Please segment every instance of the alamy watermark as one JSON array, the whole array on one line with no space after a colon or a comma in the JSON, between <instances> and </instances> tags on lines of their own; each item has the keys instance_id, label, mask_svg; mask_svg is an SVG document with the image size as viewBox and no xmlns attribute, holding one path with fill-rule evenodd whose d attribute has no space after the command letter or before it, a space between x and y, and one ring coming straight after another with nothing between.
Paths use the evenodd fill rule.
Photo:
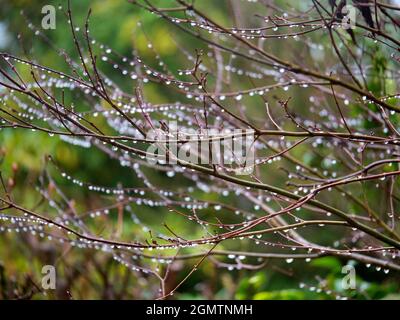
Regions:
<instances>
[{"instance_id":1,"label":"alamy watermark","mask_svg":"<svg viewBox=\"0 0 400 320\"><path fill-rule=\"evenodd\" d=\"M341 23L341 27L345 29L355 29L356 27L356 9L354 6L350 5L346 5L341 8L341 16L342 14Z\"/></svg>"},{"instance_id":2,"label":"alamy watermark","mask_svg":"<svg viewBox=\"0 0 400 320\"><path fill-rule=\"evenodd\" d=\"M43 276L42 278L41 285L44 290L55 290L56 288L56 270L54 266L52 265L44 265L42 268L41 272Z\"/></svg>"},{"instance_id":3,"label":"alamy watermark","mask_svg":"<svg viewBox=\"0 0 400 320\"><path fill-rule=\"evenodd\" d=\"M341 283L342 287L342 289L347 290L352 289L350 290L355 290L356 288L356 271L354 266L350 264L343 266L341 272L343 273L341 274L346 274L342 279Z\"/></svg>"},{"instance_id":4,"label":"alamy watermark","mask_svg":"<svg viewBox=\"0 0 400 320\"><path fill-rule=\"evenodd\" d=\"M53 29L53 30L56 29L56 8L52 5L46 5L42 7L41 13L44 15L41 22L41 25L44 30Z\"/></svg>"},{"instance_id":5,"label":"alamy watermark","mask_svg":"<svg viewBox=\"0 0 400 320\"><path fill-rule=\"evenodd\" d=\"M154 142L147 149L147 161L153 164L157 163L170 164L206 164L220 166L232 171L238 175L247 175L252 173L254 169L255 137L255 130L231 129L218 130L216 129L203 129L199 130L182 128L178 128L176 122L168 122L168 130L162 129L152 129L146 134L146 139Z\"/></svg>"}]
</instances>

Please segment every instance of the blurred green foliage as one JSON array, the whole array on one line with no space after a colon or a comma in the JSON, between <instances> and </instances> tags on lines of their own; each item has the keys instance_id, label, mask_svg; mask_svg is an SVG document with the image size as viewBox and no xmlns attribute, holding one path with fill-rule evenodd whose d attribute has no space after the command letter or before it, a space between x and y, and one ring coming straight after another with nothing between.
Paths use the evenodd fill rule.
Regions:
<instances>
[{"instance_id":1,"label":"blurred green foliage","mask_svg":"<svg viewBox=\"0 0 400 320\"><path fill-rule=\"evenodd\" d=\"M362 265L354 264L358 272L358 290L353 292L342 292L340 284L344 261L330 257L323 257L310 262L296 261L291 264L271 262L261 270L254 272L243 270L228 271L219 269L207 262L183 284L175 298L180 299L328 299L333 297L313 287L318 281L317 277L325 280L327 290L336 290L339 295L362 299L371 298L398 299L399 282L381 282L380 276ZM37 194L31 186L35 186L39 175L44 166L46 155L51 155L66 172L74 172L76 178L96 184L109 185L137 186L136 177L102 152L92 149L90 153L81 148L74 148L57 138L42 133L19 130L0 130L0 145L2 157L1 170L5 177L12 176L12 166L17 163L18 169L13 196L27 207L34 207L37 202ZM92 8L91 33L94 37L124 55L129 56L133 45L150 64L154 55L147 47L147 36L155 44L157 51L173 71L183 68L177 41L195 49L202 49L195 39L183 35L178 39L173 37L174 30L159 22L157 17L141 10L122 0L72 1L72 9L76 25L82 25L89 9ZM65 272L64 268L73 268L76 275L80 275L78 282L70 294L74 298L110 298L104 288L111 285L117 293L127 281L135 287L132 297L152 298L151 290L145 291L149 284L128 275L129 271L108 257L99 258L102 266L85 265L87 257L75 248L58 258L66 263L59 271L62 276ZM51 2L58 7L58 1L0 0L0 22L5 24L12 40L7 50L16 53L22 52L16 35L21 33L24 45L34 50L29 52L51 67L63 70L67 67L57 53L31 34L27 29L25 20L21 18L20 11L24 10L26 16L36 24L40 22L42 6ZM10 286L18 286L29 278L40 279L40 270L47 253L42 257L33 257L23 243L16 241L16 235L2 235L0 237L0 280ZM52 43L77 58L70 33L63 17L58 12L57 19L59 27L46 33ZM396 84L383 81L381 76L386 72L387 62L377 47L373 65L375 77L369 80L371 92L381 93L383 86L387 92L391 92ZM173 216L161 216L156 208L138 206L134 210L140 210L140 217L157 230L162 222L180 224L183 230L187 227L184 220L180 220ZM82 210L96 207L95 199L86 191L77 189L55 175L55 180L75 200L77 208ZM229 22L229 6L227 1L199 1L199 7L204 6L211 15L223 22ZM174 101L175 94L160 86L150 85L145 87L145 95L154 103ZM321 159L311 152L306 154L300 147L292 155L302 155L305 163L312 167L321 165ZM189 262L179 267L174 276L177 281L182 280L193 265ZM139 227L127 219L124 225L123 237L129 240L130 235ZM112 79L126 90L133 90L120 76ZM215 194L193 193L209 201L218 200ZM106 271L112 274L113 283L105 283L101 273ZM171 183L162 175L151 177L159 184ZM299 271L307 287L300 287L294 271ZM320 242L332 240L329 234L317 234ZM112 66L102 65L107 73L112 76ZM365 128L374 128L373 122L366 121ZM299 91L295 98L301 101L303 93ZM229 201L235 203L235 196L230 196ZM167 1L158 1L164 6L168 6ZM272 49L278 51L282 49L278 46ZM176 179L173 183L185 183ZM37 294L37 299L46 298ZM195 229L186 232L200 232ZM142 27L136 25L140 20ZM272 177L277 174L268 172Z\"/></svg>"}]
</instances>

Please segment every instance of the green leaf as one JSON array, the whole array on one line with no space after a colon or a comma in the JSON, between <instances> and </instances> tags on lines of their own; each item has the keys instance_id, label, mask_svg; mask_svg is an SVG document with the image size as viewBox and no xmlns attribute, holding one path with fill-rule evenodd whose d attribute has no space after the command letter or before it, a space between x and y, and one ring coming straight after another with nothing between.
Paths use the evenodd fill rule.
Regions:
<instances>
[{"instance_id":1,"label":"green leaf","mask_svg":"<svg viewBox=\"0 0 400 320\"><path fill-rule=\"evenodd\" d=\"M342 265L338 259L334 257L321 257L323 258L314 259L310 264L314 267L322 268L330 270L333 272L337 272L341 270Z\"/></svg>"},{"instance_id":2,"label":"green leaf","mask_svg":"<svg viewBox=\"0 0 400 320\"><path fill-rule=\"evenodd\" d=\"M289 289L285 290L265 292L261 292L254 295L253 299L256 300L301 300L305 298L305 295L303 291L292 289Z\"/></svg>"}]
</instances>

